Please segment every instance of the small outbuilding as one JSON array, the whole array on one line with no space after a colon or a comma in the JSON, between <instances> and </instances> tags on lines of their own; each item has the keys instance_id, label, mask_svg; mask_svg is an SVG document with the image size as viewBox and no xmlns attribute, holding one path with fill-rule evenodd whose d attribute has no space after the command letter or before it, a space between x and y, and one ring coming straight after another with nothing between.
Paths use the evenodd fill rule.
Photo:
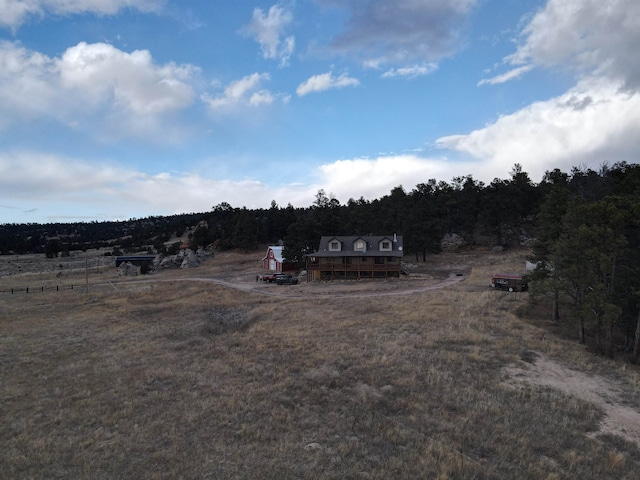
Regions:
<instances>
[{"instance_id":1,"label":"small outbuilding","mask_svg":"<svg viewBox=\"0 0 640 480\"><path fill-rule=\"evenodd\" d=\"M266 254L262 260L262 265L264 269L277 272L281 272L290 271L295 269L295 265L284 261L283 254L283 246L268 246Z\"/></svg>"},{"instance_id":2,"label":"small outbuilding","mask_svg":"<svg viewBox=\"0 0 640 480\"><path fill-rule=\"evenodd\" d=\"M151 265L154 261L156 259L156 255L121 255L115 257L115 266L118 267L123 263L130 263L136 266Z\"/></svg>"}]
</instances>

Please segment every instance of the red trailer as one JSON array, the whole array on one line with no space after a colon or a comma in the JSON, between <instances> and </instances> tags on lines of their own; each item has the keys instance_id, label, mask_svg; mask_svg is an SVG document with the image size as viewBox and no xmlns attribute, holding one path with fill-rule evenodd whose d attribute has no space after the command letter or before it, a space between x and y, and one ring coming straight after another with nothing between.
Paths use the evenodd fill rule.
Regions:
<instances>
[{"instance_id":1,"label":"red trailer","mask_svg":"<svg viewBox=\"0 0 640 480\"><path fill-rule=\"evenodd\" d=\"M528 289L528 278L526 275L514 273L497 273L492 275L491 287L506 290L510 292L519 291L523 291Z\"/></svg>"}]
</instances>

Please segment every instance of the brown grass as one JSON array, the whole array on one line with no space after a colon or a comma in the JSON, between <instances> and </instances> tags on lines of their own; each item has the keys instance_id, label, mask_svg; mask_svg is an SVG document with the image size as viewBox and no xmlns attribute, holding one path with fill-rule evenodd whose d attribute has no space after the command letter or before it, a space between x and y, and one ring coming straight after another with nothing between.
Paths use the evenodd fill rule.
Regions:
<instances>
[{"instance_id":1,"label":"brown grass","mask_svg":"<svg viewBox=\"0 0 640 480\"><path fill-rule=\"evenodd\" d=\"M491 291L487 286L490 271L520 266L521 256L467 254L450 260L473 267L463 283L450 288L396 296L339 298L314 297L313 286L304 286L306 297L280 298L239 291L212 283L185 281L193 272L170 272L140 279L118 279L110 269L92 276L88 294L78 290L21 295L0 294L0 439L0 477L5 478L252 478L268 479L421 478L450 479L637 478L640 456L637 445L611 435L597 434L604 412L591 403L550 388L519 382L516 388L505 382L505 366L526 364L542 354L588 372L598 361L576 345L539 335L539 328L520 321L513 312L526 301L526 295ZM196 272L197 276L220 274L239 267L253 269L256 262L242 256L227 256ZM638 407L639 375L635 369L610 363L597 367L629 382L629 401Z\"/></svg>"}]
</instances>

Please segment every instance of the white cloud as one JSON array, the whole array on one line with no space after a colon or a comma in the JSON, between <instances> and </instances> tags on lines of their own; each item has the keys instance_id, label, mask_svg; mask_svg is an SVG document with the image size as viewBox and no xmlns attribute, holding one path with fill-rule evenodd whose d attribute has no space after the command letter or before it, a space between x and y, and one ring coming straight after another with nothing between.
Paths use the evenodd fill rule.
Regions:
<instances>
[{"instance_id":1,"label":"white cloud","mask_svg":"<svg viewBox=\"0 0 640 480\"><path fill-rule=\"evenodd\" d=\"M436 71L438 67L436 63L430 63L398 68L393 68L388 70L382 74L382 78L395 78L399 77L406 78L416 78L422 76L428 75Z\"/></svg>"},{"instance_id":2,"label":"white cloud","mask_svg":"<svg viewBox=\"0 0 640 480\"><path fill-rule=\"evenodd\" d=\"M273 5L266 14L259 8L254 9L251 22L242 29L242 31L254 38L260 45L264 59L276 59L280 61L280 65L284 66L288 65L290 58L294 51L295 47L295 36L290 36L283 38L285 30L291 23L293 19L292 13L279 5Z\"/></svg>"},{"instance_id":3,"label":"white cloud","mask_svg":"<svg viewBox=\"0 0 640 480\"><path fill-rule=\"evenodd\" d=\"M0 26L15 28L21 24L26 16L37 13L41 13L38 5L31 2L16 0L0 0Z\"/></svg>"},{"instance_id":4,"label":"white cloud","mask_svg":"<svg viewBox=\"0 0 640 480\"><path fill-rule=\"evenodd\" d=\"M143 12L159 12L167 0L0 0L0 25L14 29L22 25L29 17L36 16L41 17L52 14L58 15L81 14L91 13L99 15L113 15L126 8L136 9Z\"/></svg>"},{"instance_id":5,"label":"white cloud","mask_svg":"<svg viewBox=\"0 0 640 480\"><path fill-rule=\"evenodd\" d=\"M265 185L261 182L249 179L237 181L207 179L195 173L179 173L162 173L154 175L140 175L125 189L120 194L129 205L144 205L148 211L163 212L167 211L177 214L187 212L198 212L210 210L213 206L226 201L233 206L244 206L249 201L259 200L261 205L267 205L269 194ZM166 191L170 191L176 195L167 196ZM258 204L247 206L251 208L257 208Z\"/></svg>"},{"instance_id":6,"label":"white cloud","mask_svg":"<svg viewBox=\"0 0 640 480\"><path fill-rule=\"evenodd\" d=\"M519 77L534 67L569 69L579 79L578 84L561 96L532 104L468 134L443 137L437 141L440 146L468 154L481 161L489 168L521 163L534 179L541 178L545 170L556 168L565 170L582 165L597 169L604 162L635 161L640 144L640 58L635 52L640 42L640 3L635 0L612 0L605 2L597 0L548 0L544 7L527 20L516 52L505 58L505 62L515 67L507 73L479 81L479 85L502 83Z\"/></svg>"},{"instance_id":7,"label":"white cloud","mask_svg":"<svg viewBox=\"0 0 640 480\"><path fill-rule=\"evenodd\" d=\"M478 86L485 85L485 84L492 85L504 83L514 79L519 78L527 72L534 68L533 65L524 65L524 66L513 69L507 72L488 79L483 79L479 81Z\"/></svg>"},{"instance_id":8,"label":"white cloud","mask_svg":"<svg viewBox=\"0 0 640 480\"><path fill-rule=\"evenodd\" d=\"M20 217L19 212L31 210L46 221L73 221L87 218L108 220L205 211L224 201L235 207L266 208L275 199L278 204L306 207L311 205L319 188L332 193L343 203L349 199L363 197L371 200L386 195L396 186L403 185L408 191L431 178L449 179L456 175L471 173L472 163L448 163L440 159L423 158L412 154L383 156L373 159L362 158L338 161L322 165L316 171L315 183L271 185L252 178L236 180L206 178L196 173L174 172L145 173L114 164L26 151L0 153L0 189L3 193L2 207L12 211L11 216ZM508 173L507 169L495 174L504 176ZM32 221L27 215L18 221ZM74 211L82 211L75 217Z\"/></svg>"},{"instance_id":9,"label":"white cloud","mask_svg":"<svg viewBox=\"0 0 640 480\"><path fill-rule=\"evenodd\" d=\"M73 217L72 212L82 205L83 217L114 219L209 210L212 206L225 201L235 205L247 205L247 199L257 202L254 207L268 205L274 195L261 182L249 179L237 181L207 179L194 173L164 172L150 174L111 164L26 151L0 153L0 189L3 193L4 208L15 210L31 210L47 217L47 221L66 220ZM50 213L50 206L54 207Z\"/></svg>"},{"instance_id":10,"label":"white cloud","mask_svg":"<svg viewBox=\"0 0 640 480\"><path fill-rule=\"evenodd\" d=\"M430 159L410 154L382 156L374 159L363 158L338 161L319 167L319 187L333 193L342 203L351 198L358 198L362 196L367 199L379 198L389 193L391 189L402 184L408 192L419 183L424 182L431 178L449 179L450 169L446 162L439 159Z\"/></svg>"},{"instance_id":11,"label":"white cloud","mask_svg":"<svg viewBox=\"0 0 640 480\"><path fill-rule=\"evenodd\" d=\"M419 60L429 62L435 61L450 55L460 48L464 28L468 16L478 0L393 0L363 0L356 2L349 0L317 0L318 3L341 7L349 11L351 15L344 31L335 37L331 45L335 51L360 57L365 64L406 64Z\"/></svg>"},{"instance_id":12,"label":"white cloud","mask_svg":"<svg viewBox=\"0 0 640 480\"><path fill-rule=\"evenodd\" d=\"M100 165L56 155L25 151L0 153L0 188L7 199L12 198L31 199L35 202L43 202L65 199L71 201L90 196L99 192L107 192L114 184L125 183L131 180L136 175L125 169L106 164Z\"/></svg>"},{"instance_id":13,"label":"white cloud","mask_svg":"<svg viewBox=\"0 0 640 480\"><path fill-rule=\"evenodd\" d=\"M546 6L534 15L522 32L522 40L515 53L505 59L513 65L525 65L532 64L545 67L566 66L573 68L578 74L595 74L623 82L627 88L640 88L640 57L637 53L637 49L640 44L640 3L636 0L548 0Z\"/></svg>"},{"instance_id":14,"label":"white cloud","mask_svg":"<svg viewBox=\"0 0 640 480\"><path fill-rule=\"evenodd\" d=\"M207 178L192 172L167 172L147 173L112 164L24 151L0 154L0 189L3 193L3 206L15 217L22 211L31 210L46 221L72 221L86 218L107 220L205 211L224 201L235 207L267 208L273 199L280 205L291 204L298 207L306 207L312 204L318 190L323 189L336 197L343 204L351 198L376 199L388 194L395 186L402 185L407 192L432 178L449 181L455 176L473 174L474 178L488 183L495 177L506 178L517 159L504 157L484 162L474 160L453 162L442 158L428 158L412 153L340 160L324 164L316 168L314 177L307 183L273 185L254 178L235 180ZM542 162L533 169L524 168L534 180L541 177L545 169L564 166ZM81 203L83 212L76 217L73 213ZM576 105L584 102L583 98L568 99ZM32 221L27 215L19 221Z\"/></svg>"},{"instance_id":15,"label":"white cloud","mask_svg":"<svg viewBox=\"0 0 640 480\"><path fill-rule=\"evenodd\" d=\"M240 106L252 106L269 105L280 99L285 103L288 102L289 96L282 94L275 94L261 87L261 82L270 80L270 75L267 73L254 73L238 80L231 82L220 95L214 97L208 94L202 94L201 99L208 107L211 111L219 111L224 109L228 109Z\"/></svg>"},{"instance_id":16,"label":"white cloud","mask_svg":"<svg viewBox=\"0 0 640 480\"><path fill-rule=\"evenodd\" d=\"M480 160L489 168L500 166L504 168L517 162L535 178L541 178L545 170L556 168L567 170L574 166L585 165L595 168L604 162L635 161L640 147L640 93L630 93L604 80L586 79L575 87L559 97L542 102L538 102L512 114L502 116L494 123L465 135L456 135L440 138L437 142L439 146L466 153Z\"/></svg>"},{"instance_id":17,"label":"white cloud","mask_svg":"<svg viewBox=\"0 0 640 480\"><path fill-rule=\"evenodd\" d=\"M313 92L318 92L336 88L343 88L349 86L359 86L360 82L356 78L350 77L346 74L343 74L337 77L333 76L332 72L325 73L313 76L298 86L296 91L299 96L303 96Z\"/></svg>"},{"instance_id":18,"label":"white cloud","mask_svg":"<svg viewBox=\"0 0 640 480\"><path fill-rule=\"evenodd\" d=\"M154 65L150 52L146 50L136 50L129 54L107 44L87 44L83 42L76 46L68 49L57 63L63 88L78 90L88 94L92 101L103 101L108 98L113 98L115 106L121 107L136 115L154 115L184 108L193 103L194 93L188 82L197 71L196 67L185 65L180 66L170 63L163 66Z\"/></svg>"},{"instance_id":19,"label":"white cloud","mask_svg":"<svg viewBox=\"0 0 640 480\"><path fill-rule=\"evenodd\" d=\"M2 42L0 48L0 128L18 122L40 117L53 118L68 124L77 123L91 115L111 117L118 123L115 127L131 134L145 130L163 116L190 106L194 100L194 93L190 83L199 70L195 66L174 64L156 65L148 51L142 50L127 53L107 44L87 44L83 42L66 50L60 58L51 58L36 52L30 51L14 43Z\"/></svg>"},{"instance_id":20,"label":"white cloud","mask_svg":"<svg viewBox=\"0 0 640 480\"><path fill-rule=\"evenodd\" d=\"M57 104L60 91L57 87L59 75L54 60L37 52L30 51L10 42L0 42L0 129L13 123L32 119L43 116L48 116L50 111L54 116L57 109L53 106Z\"/></svg>"}]
</instances>

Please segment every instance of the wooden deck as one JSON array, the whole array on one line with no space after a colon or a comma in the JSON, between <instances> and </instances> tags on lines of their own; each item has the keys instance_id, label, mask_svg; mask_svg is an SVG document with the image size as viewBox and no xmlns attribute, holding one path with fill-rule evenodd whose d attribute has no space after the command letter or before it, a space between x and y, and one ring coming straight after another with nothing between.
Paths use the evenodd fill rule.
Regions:
<instances>
[{"instance_id":1,"label":"wooden deck","mask_svg":"<svg viewBox=\"0 0 640 480\"><path fill-rule=\"evenodd\" d=\"M400 276L402 267L400 262L392 263L376 264L372 262L360 263L316 263L307 263L307 281L346 279L379 278L392 278Z\"/></svg>"}]
</instances>

